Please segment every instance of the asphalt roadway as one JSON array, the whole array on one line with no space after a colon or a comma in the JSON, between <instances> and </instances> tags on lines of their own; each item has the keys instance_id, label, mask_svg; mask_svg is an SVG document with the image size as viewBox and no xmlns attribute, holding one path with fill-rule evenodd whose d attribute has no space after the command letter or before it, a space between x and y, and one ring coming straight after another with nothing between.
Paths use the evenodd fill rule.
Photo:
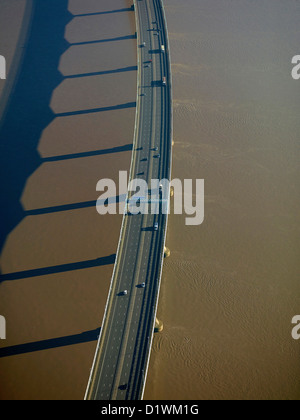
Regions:
<instances>
[{"instance_id":1,"label":"asphalt roadway","mask_svg":"<svg viewBox=\"0 0 300 420\"><path fill-rule=\"evenodd\" d=\"M153 336L160 285L168 215L160 214L129 214L124 215L116 261L104 318L87 389L85 399L90 400L139 400L143 397ZM172 133L172 109L171 80L167 32L161 0L135 0L135 11L137 19L139 74L136 127L130 179L142 178L151 186L151 179L169 179L171 171ZM154 224L158 222L158 230L154 229ZM166 77L166 84L162 83Z\"/></svg>"}]
</instances>

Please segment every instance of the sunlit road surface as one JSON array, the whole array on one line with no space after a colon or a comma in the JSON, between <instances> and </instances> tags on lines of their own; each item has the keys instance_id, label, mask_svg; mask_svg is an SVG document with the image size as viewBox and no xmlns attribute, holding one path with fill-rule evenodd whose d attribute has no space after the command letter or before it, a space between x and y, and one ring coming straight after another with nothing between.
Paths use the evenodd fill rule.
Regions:
<instances>
[{"instance_id":1,"label":"sunlit road surface","mask_svg":"<svg viewBox=\"0 0 300 420\"><path fill-rule=\"evenodd\" d=\"M85 398L89 400L137 400L143 397L153 336L160 285L167 224L167 216L160 210L159 214L124 215L116 261L104 318ZM161 0L139 0L134 3L137 20L139 73L136 127L130 179L142 178L151 186L151 179L170 179L171 171L172 127L172 111L171 80L167 32ZM158 222L158 229L153 228Z\"/></svg>"}]
</instances>

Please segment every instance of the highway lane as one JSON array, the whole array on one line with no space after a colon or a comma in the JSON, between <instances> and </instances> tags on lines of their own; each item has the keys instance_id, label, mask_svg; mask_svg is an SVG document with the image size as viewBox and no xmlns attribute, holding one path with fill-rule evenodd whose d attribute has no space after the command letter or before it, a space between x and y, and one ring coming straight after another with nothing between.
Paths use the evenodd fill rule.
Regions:
<instances>
[{"instance_id":1,"label":"highway lane","mask_svg":"<svg viewBox=\"0 0 300 420\"><path fill-rule=\"evenodd\" d=\"M124 215L115 266L105 314L85 399L97 400L134 400L141 399L143 394L152 340L160 282L167 219L166 215L143 214L135 215ZM161 52L161 45L167 46L167 34L165 29L160 0L137 0L135 6L137 17L139 68L139 74L136 128L130 178L142 178L151 186L151 179L170 178L171 142L171 97L169 81L165 87L162 83L164 77L170 78L167 52ZM153 227L155 222L159 223L157 232ZM160 154L159 158L154 156ZM122 293L126 290L127 294Z\"/></svg>"}]
</instances>

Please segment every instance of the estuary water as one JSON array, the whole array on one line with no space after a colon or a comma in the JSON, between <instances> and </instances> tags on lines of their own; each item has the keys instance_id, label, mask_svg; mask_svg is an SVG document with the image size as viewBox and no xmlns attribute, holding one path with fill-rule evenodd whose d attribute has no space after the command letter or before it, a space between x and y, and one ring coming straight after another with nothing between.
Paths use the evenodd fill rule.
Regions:
<instances>
[{"instance_id":1,"label":"estuary water","mask_svg":"<svg viewBox=\"0 0 300 420\"><path fill-rule=\"evenodd\" d=\"M293 315L300 314L299 263L299 241L300 82L291 78L291 58L299 53L299 3L292 0L164 0L170 36L174 97L174 134L173 179L205 179L205 221L198 227L185 226L185 216L170 215L167 242L172 254L165 262L158 314L164 325L164 332L155 336L144 399L300 399L300 344L291 337ZM95 209L97 181L102 178L118 179L119 170L129 170L134 126L136 93L136 49L134 16L129 0L44 0L43 4L29 0L0 0L0 53L7 57L8 79L0 84L1 143L1 257L0 312L7 320L7 339L0 342L0 399L83 399L105 307L121 225L121 216L99 216Z\"/></svg>"},{"instance_id":2,"label":"estuary water","mask_svg":"<svg viewBox=\"0 0 300 420\"><path fill-rule=\"evenodd\" d=\"M167 241L172 253L165 265L159 308L159 317L164 323L165 331L155 338L145 398L157 399L300 399L300 344L291 337L292 317L300 312L299 259L300 202L299 197L300 83L291 77L292 57L299 54L299 32L300 4L294 1L262 0L165 0L171 47L174 94L174 135L173 178L205 179L205 221L199 228L185 226L184 217L170 215Z\"/></svg>"}]
</instances>

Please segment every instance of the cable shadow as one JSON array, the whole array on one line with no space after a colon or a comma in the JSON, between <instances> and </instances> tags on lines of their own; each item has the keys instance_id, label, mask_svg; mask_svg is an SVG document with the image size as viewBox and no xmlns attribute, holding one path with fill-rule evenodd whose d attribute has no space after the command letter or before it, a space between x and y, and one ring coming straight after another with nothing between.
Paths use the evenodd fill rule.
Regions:
<instances>
[{"instance_id":1,"label":"cable shadow","mask_svg":"<svg viewBox=\"0 0 300 420\"><path fill-rule=\"evenodd\" d=\"M153 232L153 227L145 227L140 229L142 230L140 231L145 232Z\"/></svg>"},{"instance_id":2,"label":"cable shadow","mask_svg":"<svg viewBox=\"0 0 300 420\"><path fill-rule=\"evenodd\" d=\"M87 73L75 75L69 75L65 76L65 79L73 79L87 77L94 76L98 76L111 74L122 73L126 72L137 71L139 67L135 66L128 66L128 67L111 70L104 71L98 72Z\"/></svg>"},{"instance_id":3,"label":"cable shadow","mask_svg":"<svg viewBox=\"0 0 300 420\"><path fill-rule=\"evenodd\" d=\"M92 44L107 43L112 42L129 40L136 39L136 36L134 35L129 35L120 37L105 39L101 40L87 41L75 43L71 43L70 46L90 45Z\"/></svg>"},{"instance_id":4,"label":"cable shadow","mask_svg":"<svg viewBox=\"0 0 300 420\"><path fill-rule=\"evenodd\" d=\"M115 263L116 254L112 254L112 255L91 260L84 261L73 263L41 268L6 274L0 274L0 283L7 281L19 280L22 279L35 277L54 274L84 269L103 266L107 265L111 265Z\"/></svg>"},{"instance_id":5,"label":"cable shadow","mask_svg":"<svg viewBox=\"0 0 300 420\"><path fill-rule=\"evenodd\" d=\"M160 54L161 52L161 50L159 49L151 49L153 50L149 50L149 54L153 55L156 54Z\"/></svg>"},{"instance_id":6,"label":"cable shadow","mask_svg":"<svg viewBox=\"0 0 300 420\"><path fill-rule=\"evenodd\" d=\"M77 203L73 203L69 204L56 206L37 209L28 210L24 211L26 216L32 216L48 214L66 211L76 210L85 208L101 206L108 206L108 204L118 204L125 201L126 197L126 194L122 194L117 196L104 199L100 200L101 199Z\"/></svg>"},{"instance_id":7,"label":"cable shadow","mask_svg":"<svg viewBox=\"0 0 300 420\"><path fill-rule=\"evenodd\" d=\"M128 103L122 104L114 106L98 108L91 109L85 110L81 110L68 112L55 114L56 117L66 117L80 115L95 113L106 112L117 110L121 110L131 108L136 108L136 102L130 102Z\"/></svg>"},{"instance_id":8,"label":"cable shadow","mask_svg":"<svg viewBox=\"0 0 300 420\"><path fill-rule=\"evenodd\" d=\"M117 13L130 12L134 10L134 8L132 7L130 8L126 8L114 10L102 12L98 12L83 14L79 14L73 16L75 17L82 17L91 16L104 15Z\"/></svg>"},{"instance_id":9,"label":"cable shadow","mask_svg":"<svg viewBox=\"0 0 300 420\"><path fill-rule=\"evenodd\" d=\"M0 358L41 351L60 347L64 347L88 342L97 341L101 328L96 328L98 329L88 331L78 334L62 337L44 340L30 343L22 344L17 345L8 347L0 348Z\"/></svg>"},{"instance_id":10,"label":"cable shadow","mask_svg":"<svg viewBox=\"0 0 300 420\"><path fill-rule=\"evenodd\" d=\"M95 151L85 152L66 155L56 156L49 157L43 158L43 162L54 162L73 159L83 158L97 156L109 154L125 152L134 150L133 149L133 144L126 144L128 145L113 147L115 148L106 149Z\"/></svg>"},{"instance_id":11,"label":"cable shadow","mask_svg":"<svg viewBox=\"0 0 300 420\"><path fill-rule=\"evenodd\" d=\"M82 202L78 203L74 203L63 205L56 206L37 209L27 210L25 212L26 216L33 216L47 214L55 213L59 212L75 210L92 207L96 207L96 203L95 199L90 201Z\"/></svg>"}]
</instances>

